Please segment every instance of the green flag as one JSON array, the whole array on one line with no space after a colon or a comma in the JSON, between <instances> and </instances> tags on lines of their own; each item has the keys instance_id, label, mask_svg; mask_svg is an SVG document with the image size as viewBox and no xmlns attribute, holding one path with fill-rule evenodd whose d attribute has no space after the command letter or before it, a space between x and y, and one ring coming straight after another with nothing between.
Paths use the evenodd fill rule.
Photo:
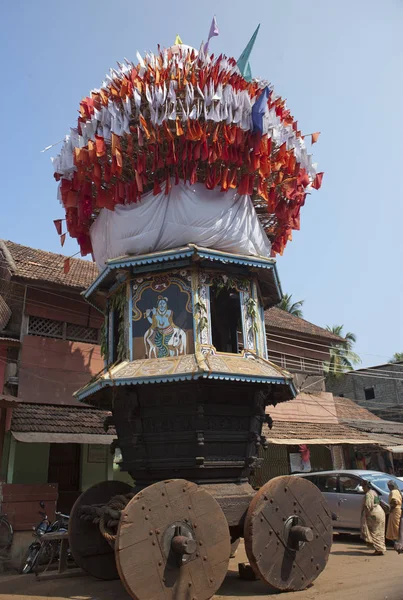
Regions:
<instances>
[{"instance_id":1,"label":"green flag","mask_svg":"<svg viewBox=\"0 0 403 600\"><path fill-rule=\"evenodd\" d=\"M247 81L251 81L252 77L251 68L250 69L249 58L251 53L259 31L260 25L259 24L237 62L237 65L242 75Z\"/></svg>"}]
</instances>

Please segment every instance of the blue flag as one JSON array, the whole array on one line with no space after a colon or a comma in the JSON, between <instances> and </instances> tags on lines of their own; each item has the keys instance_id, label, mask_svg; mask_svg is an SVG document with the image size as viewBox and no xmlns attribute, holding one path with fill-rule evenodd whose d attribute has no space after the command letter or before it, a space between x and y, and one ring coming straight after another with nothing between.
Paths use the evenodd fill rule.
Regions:
<instances>
[{"instance_id":1,"label":"blue flag","mask_svg":"<svg viewBox=\"0 0 403 600\"><path fill-rule=\"evenodd\" d=\"M267 102L270 90L268 86L264 88L259 97L253 106L252 111L252 119L254 131L260 131L260 133L263 133L263 118L266 111L267 106Z\"/></svg>"},{"instance_id":2,"label":"blue flag","mask_svg":"<svg viewBox=\"0 0 403 600\"><path fill-rule=\"evenodd\" d=\"M260 24L259 24L237 62L237 65L242 75L247 81L251 81L252 77L251 68L250 69L249 59L260 28Z\"/></svg>"}]
</instances>

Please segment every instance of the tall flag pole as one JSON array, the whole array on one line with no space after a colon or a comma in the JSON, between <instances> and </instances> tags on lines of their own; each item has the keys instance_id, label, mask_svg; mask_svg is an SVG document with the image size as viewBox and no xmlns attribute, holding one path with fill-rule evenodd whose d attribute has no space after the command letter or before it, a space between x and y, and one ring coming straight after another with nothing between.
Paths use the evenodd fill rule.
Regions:
<instances>
[{"instance_id":1,"label":"tall flag pole","mask_svg":"<svg viewBox=\"0 0 403 600\"><path fill-rule=\"evenodd\" d=\"M252 76L251 69L249 61L250 55L254 46L260 28L260 24L259 24L237 62L237 65L243 77L248 81L252 81Z\"/></svg>"},{"instance_id":2,"label":"tall flag pole","mask_svg":"<svg viewBox=\"0 0 403 600\"><path fill-rule=\"evenodd\" d=\"M207 41L205 45L204 46L204 53L207 53L209 43L212 37L215 37L219 35L219 30L216 18L214 14L210 28Z\"/></svg>"}]
</instances>

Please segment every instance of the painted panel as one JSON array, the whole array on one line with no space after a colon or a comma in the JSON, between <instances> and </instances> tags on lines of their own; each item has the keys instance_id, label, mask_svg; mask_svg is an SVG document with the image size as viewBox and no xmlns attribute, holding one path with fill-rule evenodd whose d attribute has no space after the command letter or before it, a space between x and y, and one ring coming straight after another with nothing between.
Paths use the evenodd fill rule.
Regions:
<instances>
[{"instance_id":1,"label":"painted panel","mask_svg":"<svg viewBox=\"0 0 403 600\"><path fill-rule=\"evenodd\" d=\"M210 278L208 274L202 271L194 273L193 280L193 291L195 300L194 304L195 308L195 337L199 345L211 345L212 343L211 321L210 310Z\"/></svg>"},{"instance_id":2,"label":"painted panel","mask_svg":"<svg viewBox=\"0 0 403 600\"><path fill-rule=\"evenodd\" d=\"M193 353L194 349L193 328L193 313L191 283L191 274L187 271L164 273L148 278L137 278L132 281L133 307L132 314L133 359L147 358L161 358Z\"/></svg>"}]
</instances>

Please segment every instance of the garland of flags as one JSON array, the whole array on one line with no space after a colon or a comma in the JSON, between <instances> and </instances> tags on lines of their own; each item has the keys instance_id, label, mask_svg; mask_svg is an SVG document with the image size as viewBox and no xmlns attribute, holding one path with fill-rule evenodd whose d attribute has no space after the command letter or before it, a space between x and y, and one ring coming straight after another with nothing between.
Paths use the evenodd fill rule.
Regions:
<instances>
[{"instance_id":1,"label":"garland of flags","mask_svg":"<svg viewBox=\"0 0 403 600\"><path fill-rule=\"evenodd\" d=\"M208 190L219 187L222 192L237 188L238 193L250 195L265 231L272 243L273 253L282 253L288 240L292 239L292 230L300 228L300 211L310 188L320 189L323 173L317 173L305 146L304 139L284 100L275 95L269 83L258 79L250 80L249 54L254 42L253 37L238 62L233 58L209 56L203 43L199 51L181 44L169 49L159 49L157 54L137 55L137 65L127 60L111 71L103 85L81 101L77 126L66 137L60 153L53 161L56 179L59 183L59 199L65 209L67 232L78 241L82 256L92 252L89 230L99 211L105 208L113 211L116 204L137 203L145 192L169 194L171 187L181 181L191 184L202 182ZM214 19L208 39L219 33ZM55 225L64 242L61 220L57 219ZM312 133L312 143L316 143L319 133Z\"/></svg>"}]
</instances>

